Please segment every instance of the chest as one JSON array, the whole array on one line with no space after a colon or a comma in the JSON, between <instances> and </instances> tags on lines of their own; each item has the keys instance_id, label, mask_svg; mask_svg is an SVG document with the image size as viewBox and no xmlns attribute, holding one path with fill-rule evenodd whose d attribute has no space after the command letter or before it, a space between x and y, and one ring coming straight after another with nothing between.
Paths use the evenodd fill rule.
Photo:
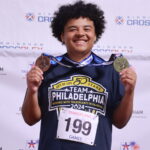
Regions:
<instances>
[{"instance_id":1,"label":"chest","mask_svg":"<svg viewBox=\"0 0 150 150\"><path fill-rule=\"evenodd\" d=\"M92 68L90 69L81 69L69 71L65 73L63 72L56 73L56 70L47 75L46 80L44 85L43 83L42 93L46 93L42 96L46 98L43 98L48 102L46 102L48 106L48 111L59 110L59 108L65 107L72 108L80 110L82 110L90 112L97 114L105 115L106 113L106 109L107 105L109 102L108 97L109 99L109 94L112 90L112 85L111 78L109 78L110 73L106 71L105 72L101 69ZM55 76L51 75L55 74Z\"/></svg>"}]
</instances>

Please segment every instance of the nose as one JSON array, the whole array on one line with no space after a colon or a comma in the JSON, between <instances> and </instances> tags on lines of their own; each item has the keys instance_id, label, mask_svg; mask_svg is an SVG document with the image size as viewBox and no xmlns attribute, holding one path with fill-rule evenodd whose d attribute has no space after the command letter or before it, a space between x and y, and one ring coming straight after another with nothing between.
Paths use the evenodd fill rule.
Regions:
<instances>
[{"instance_id":1,"label":"nose","mask_svg":"<svg viewBox=\"0 0 150 150\"><path fill-rule=\"evenodd\" d=\"M85 33L83 29L78 29L78 30L76 34L79 38L80 37L85 36Z\"/></svg>"}]
</instances>

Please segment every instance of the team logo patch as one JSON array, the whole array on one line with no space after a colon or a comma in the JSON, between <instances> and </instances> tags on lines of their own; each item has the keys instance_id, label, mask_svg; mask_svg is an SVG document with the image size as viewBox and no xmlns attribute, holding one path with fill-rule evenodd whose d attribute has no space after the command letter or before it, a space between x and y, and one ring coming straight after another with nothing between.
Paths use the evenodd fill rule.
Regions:
<instances>
[{"instance_id":1,"label":"team logo patch","mask_svg":"<svg viewBox=\"0 0 150 150\"><path fill-rule=\"evenodd\" d=\"M49 111L61 108L61 107L65 107L77 109L87 111L92 113L105 115L106 111L106 107L108 95L105 88L100 84L93 81L92 80L90 77L81 75L74 75L76 76L71 76L70 79L68 79L62 80L52 84L51 85L48 89L49 107Z\"/></svg>"}]
</instances>

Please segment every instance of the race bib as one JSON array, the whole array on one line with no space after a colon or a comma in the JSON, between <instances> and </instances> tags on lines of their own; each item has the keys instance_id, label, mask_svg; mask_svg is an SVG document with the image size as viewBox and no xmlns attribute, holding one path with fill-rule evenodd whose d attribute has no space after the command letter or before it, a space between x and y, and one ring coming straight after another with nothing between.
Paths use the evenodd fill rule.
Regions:
<instances>
[{"instance_id":1,"label":"race bib","mask_svg":"<svg viewBox=\"0 0 150 150\"><path fill-rule=\"evenodd\" d=\"M98 120L99 120L97 115L87 112L79 110L68 108L62 108L60 111L59 119L58 121L57 138L62 139L79 142L84 143L90 145L94 145L95 138L98 124Z\"/></svg>"}]
</instances>

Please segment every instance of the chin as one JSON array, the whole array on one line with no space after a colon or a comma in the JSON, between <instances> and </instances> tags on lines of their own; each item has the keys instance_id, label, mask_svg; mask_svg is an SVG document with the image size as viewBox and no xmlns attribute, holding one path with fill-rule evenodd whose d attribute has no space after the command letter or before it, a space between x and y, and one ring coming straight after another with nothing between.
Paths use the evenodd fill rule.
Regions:
<instances>
[{"instance_id":1,"label":"chin","mask_svg":"<svg viewBox=\"0 0 150 150\"><path fill-rule=\"evenodd\" d=\"M80 50L75 50L76 53L88 53L88 51L87 50L79 49Z\"/></svg>"}]
</instances>

